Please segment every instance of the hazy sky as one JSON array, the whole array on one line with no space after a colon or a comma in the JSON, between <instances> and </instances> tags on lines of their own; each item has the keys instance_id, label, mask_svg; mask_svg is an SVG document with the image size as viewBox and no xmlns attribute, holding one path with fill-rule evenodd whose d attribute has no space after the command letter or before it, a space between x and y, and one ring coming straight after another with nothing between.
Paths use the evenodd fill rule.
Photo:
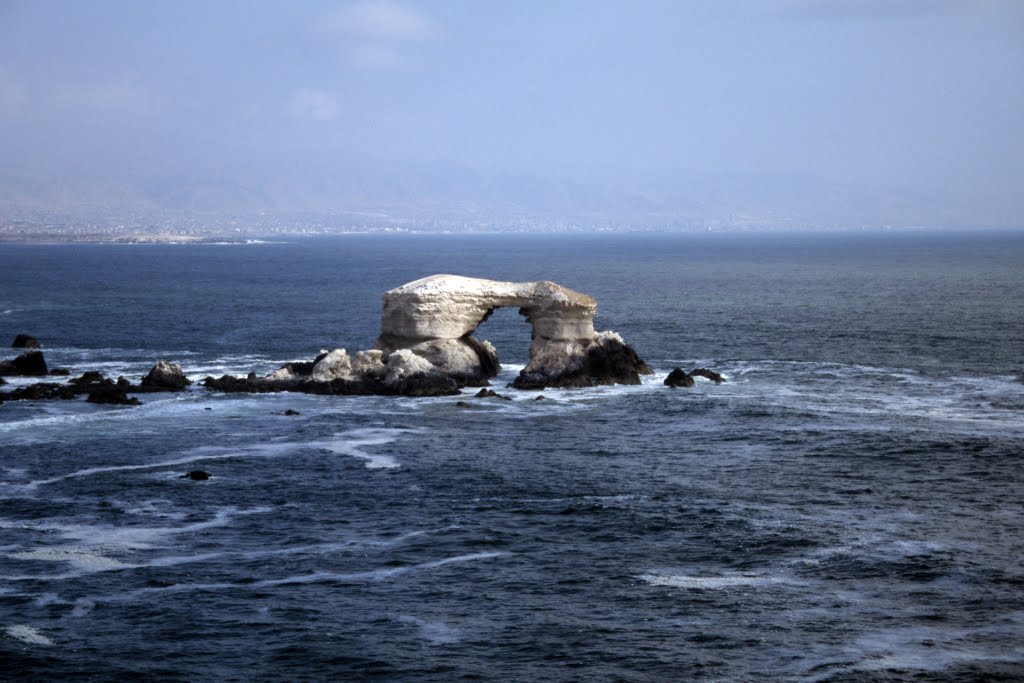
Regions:
<instances>
[{"instance_id":1,"label":"hazy sky","mask_svg":"<svg viewBox=\"0 0 1024 683\"><path fill-rule=\"evenodd\" d=\"M631 181L677 169L710 173L810 174L856 182L966 193L979 199L1024 191L1024 3L1018 0L814 0L667 2L529 1L184 2L0 0L0 159L5 167L55 163L81 169L123 162L143 167L222 161L240 163L313 154L340 160L461 164L488 169Z\"/></svg>"}]
</instances>

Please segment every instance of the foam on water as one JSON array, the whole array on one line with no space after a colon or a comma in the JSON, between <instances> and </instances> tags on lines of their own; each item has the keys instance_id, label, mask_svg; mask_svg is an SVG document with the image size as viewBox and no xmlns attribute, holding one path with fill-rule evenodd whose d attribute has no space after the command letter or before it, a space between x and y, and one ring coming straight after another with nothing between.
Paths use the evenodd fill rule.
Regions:
<instances>
[{"instance_id":1,"label":"foam on water","mask_svg":"<svg viewBox=\"0 0 1024 683\"><path fill-rule=\"evenodd\" d=\"M5 628L5 632L7 636L22 642L33 645L52 646L56 643L44 635L34 627L26 625L12 625Z\"/></svg>"},{"instance_id":2,"label":"foam on water","mask_svg":"<svg viewBox=\"0 0 1024 683\"><path fill-rule=\"evenodd\" d=\"M462 638L461 631L440 621L428 621L408 615L402 615L397 618L400 623L412 625L416 627L420 638L434 645L446 645L458 643Z\"/></svg>"},{"instance_id":3,"label":"foam on water","mask_svg":"<svg viewBox=\"0 0 1024 683\"><path fill-rule=\"evenodd\" d=\"M366 461L366 467L370 469L391 469L398 468L401 464L392 456L387 454L373 453L368 452L362 449L369 447L386 445L395 442L401 434L414 433L422 430L402 428L384 428L372 427L351 430L337 435L338 439L326 441L320 441L310 444L334 453L358 458Z\"/></svg>"},{"instance_id":4,"label":"foam on water","mask_svg":"<svg viewBox=\"0 0 1024 683\"><path fill-rule=\"evenodd\" d=\"M665 573L646 573L638 576L639 579L653 586L700 590L714 590L742 586L765 586L792 582L788 580L770 576L743 574L736 574L717 576L699 576Z\"/></svg>"}]
</instances>

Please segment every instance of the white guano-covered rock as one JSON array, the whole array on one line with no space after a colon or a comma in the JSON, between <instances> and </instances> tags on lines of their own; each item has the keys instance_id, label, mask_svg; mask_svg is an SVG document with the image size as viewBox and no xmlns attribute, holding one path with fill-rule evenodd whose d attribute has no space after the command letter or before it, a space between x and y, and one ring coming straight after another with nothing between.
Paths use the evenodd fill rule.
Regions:
<instances>
[{"instance_id":1,"label":"white guano-covered rock","mask_svg":"<svg viewBox=\"0 0 1024 683\"><path fill-rule=\"evenodd\" d=\"M330 352L325 356L313 367L311 379L316 382L329 382L336 379L352 379L353 369L351 361L344 348L339 348Z\"/></svg>"}]
</instances>

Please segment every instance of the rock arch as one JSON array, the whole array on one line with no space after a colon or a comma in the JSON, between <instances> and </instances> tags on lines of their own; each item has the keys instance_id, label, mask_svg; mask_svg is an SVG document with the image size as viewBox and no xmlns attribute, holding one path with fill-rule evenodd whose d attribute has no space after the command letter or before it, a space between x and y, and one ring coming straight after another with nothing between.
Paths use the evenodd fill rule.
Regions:
<instances>
[{"instance_id":1,"label":"rock arch","mask_svg":"<svg viewBox=\"0 0 1024 683\"><path fill-rule=\"evenodd\" d=\"M573 386L621 381L639 382L638 371L647 367L617 335L595 333L593 322L598 305L592 297L549 281L507 282L440 274L413 281L384 293L381 333L374 347L386 355L404 348L429 361L443 372L466 384L484 384L500 370L495 350L489 342L477 339L471 335L497 307L516 307L531 325L530 362L516 381L516 385L525 388L556 385ZM609 343L620 344L633 355L625 375L617 365L612 374L592 381L593 374L583 361L589 350ZM566 373L574 375L572 380L565 379Z\"/></svg>"}]
</instances>

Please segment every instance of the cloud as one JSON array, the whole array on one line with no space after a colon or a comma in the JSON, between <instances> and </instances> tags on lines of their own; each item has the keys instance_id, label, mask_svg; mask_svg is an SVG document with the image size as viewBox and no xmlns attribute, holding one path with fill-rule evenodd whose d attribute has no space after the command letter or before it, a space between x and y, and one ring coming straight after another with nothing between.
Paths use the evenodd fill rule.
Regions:
<instances>
[{"instance_id":1,"label":"cloud","mask_svg":"<svg viewBox=\"0 0 1024 683\"><path fill-rule=\"evenodd\" d=\"M409 6L390 0L359 0L323 18L319 27L323 33L343 39L345 52L350 64L357 67L374 69L395 68L405 63L404 55L414 45L426 42L439 34L438 26L423 13Z\"/></svg>"},{"instance_id":2,"label":"cloud","mask_svg":"<svg viewBox=\"0 0 1024 683\"><path fill-rule=\"evenodd\" d=\"M326 121L333 120L338 115L338 106L336 97L330 93L322 90L308 89L303 88L295 92L289 100L287 109L290 116L297 119L319 121Z\"/></svg>"},{"instance_id":3,"label":"cloud","mask_svg":"<svg viewBox=\"0 0 1024 683\"><path fill-rule=\"evenodd\" d=\"M390 0L364 0L352 4L328 16L323 25L330 32L375 41L400 42L420 41L431 37L437 32L434 23L425 15L413 8Z\"/></svg>"}]
</instances>

